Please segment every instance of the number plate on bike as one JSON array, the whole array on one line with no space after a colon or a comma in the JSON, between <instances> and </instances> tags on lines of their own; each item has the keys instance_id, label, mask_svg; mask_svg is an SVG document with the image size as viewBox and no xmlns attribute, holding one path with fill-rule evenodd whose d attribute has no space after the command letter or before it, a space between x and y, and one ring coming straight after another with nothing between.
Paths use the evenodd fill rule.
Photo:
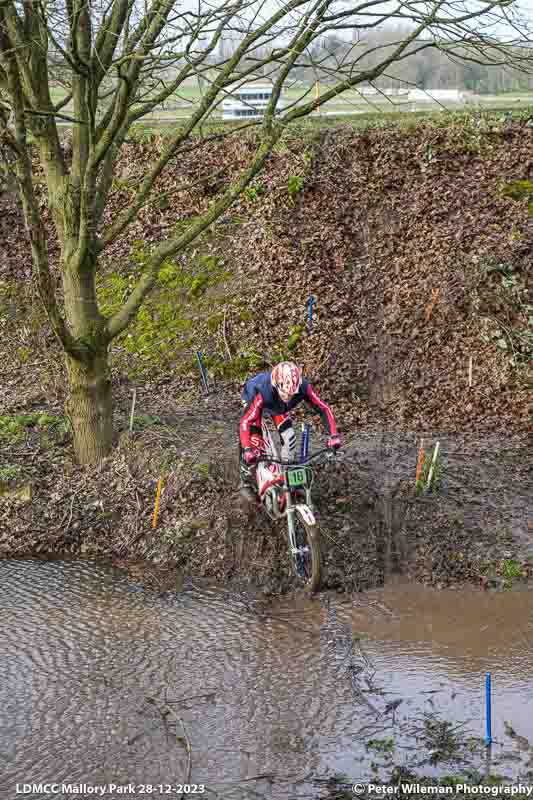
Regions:
<instances>
[{"instance_id":1,"label":"number plate on bike","mask_svg":"<svg viewBox=\"0 0 533 800\"><path fill-rule=\"evenodd\" d=\"M306 485L307 481L306 470L302 468L295 468L297 469L292 469L287 472L288 483L290 487L297 487L301 486Z\"/></svg>"}]
</instances>

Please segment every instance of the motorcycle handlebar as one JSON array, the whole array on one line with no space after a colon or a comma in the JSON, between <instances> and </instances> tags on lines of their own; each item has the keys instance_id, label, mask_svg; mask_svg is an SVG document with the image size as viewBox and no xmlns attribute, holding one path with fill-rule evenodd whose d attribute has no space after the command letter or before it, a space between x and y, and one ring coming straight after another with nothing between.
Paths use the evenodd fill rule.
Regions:
<instances>
[{"instance_id":1,"label":"motorcycle handlebar","mask_svg":"<svg viewBox=\"0 0 533 800\"><path fill-rule=\"evenodd\" d=\"M267 456L261 457L256 460L255 464L262 463L274 463L286 467L303 467L318 456L326 452L333 458L336 453L336 451L332 448L325 447L310 456L303 462L287 462Z\"/></svg>"}]
</instances>

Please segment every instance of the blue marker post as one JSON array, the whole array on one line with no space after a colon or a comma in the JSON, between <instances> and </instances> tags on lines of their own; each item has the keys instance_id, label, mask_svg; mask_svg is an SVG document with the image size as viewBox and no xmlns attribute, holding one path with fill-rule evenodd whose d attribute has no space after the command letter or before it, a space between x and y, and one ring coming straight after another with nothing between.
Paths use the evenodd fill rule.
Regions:
<instances>
[{"instance_id":1,"label":"blue marker post","mask_svg":"<svg viewBox=\"0 0 533 800\"><path fill-rule=\"evenodd\" d=\"M485 742L487 747L490 747L492 743L491 720L491 673L487 671L486 676L486 737Z\"/></svg>"},{"instance_id":2,"label":"blue marker post","mask_svg":"<svg viewBox=\"0 0 533 800\"><path fill-rule=\"evenodd\" d=\"M308 328L308 335L311 336L312 334L313 306L315 300L314 296L310 293L309 301L309 305Z\"/></svg>"},{"instance_id":3,"label":"blue marker post","mask_svg":"<svg viewBox=\"0 0 533 800\"><path fill-rule=\"evenodd\" d=\"M206 395L209 393L209 389L208 384L207 377L204 365L202 359L200 351L196 351L196 354L200 372L201 379Z\"/></svg>"},{"instance_id":4,"label":"blue marker post","mask_svg":"<svg viewBox=\"0 0 533 800\"><path fill-rule=\"evenodd\" d=\"M301 451L300 456L300 463L303 463L307 459L309 450L309 442L310 424L306 423L302 425Z\"/></svg>"}]
</instances>

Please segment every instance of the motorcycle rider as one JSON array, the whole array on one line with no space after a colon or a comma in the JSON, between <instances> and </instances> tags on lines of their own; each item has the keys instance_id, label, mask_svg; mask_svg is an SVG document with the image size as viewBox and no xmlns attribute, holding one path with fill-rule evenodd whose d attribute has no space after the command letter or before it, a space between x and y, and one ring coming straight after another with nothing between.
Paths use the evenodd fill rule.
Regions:
<instances>
[{"instance_id":1,"label":"motorcycle rider","mask_svg":"<svg viewBox=\"0 0 533 800\"><path fill-rule=\"evenodd\" d=\"M282 444L282 460L293 461L296 444L296 438L289 412L300 403L305 400L311 408L320 414L328 435L327 447L338 449L342 444L331 409L317 394L307 379L303 377L301 369L294 362L281 362L270 371L262 372L247 381L241 394L244 407L240 422L240 446L239 450L240 478L240 490L249 499L255 497L256 487L255 483L254 466L261 453L263 442L261 432L262 413L266 413L272 417L280 436Z\"/></svg>"}]
</instances>

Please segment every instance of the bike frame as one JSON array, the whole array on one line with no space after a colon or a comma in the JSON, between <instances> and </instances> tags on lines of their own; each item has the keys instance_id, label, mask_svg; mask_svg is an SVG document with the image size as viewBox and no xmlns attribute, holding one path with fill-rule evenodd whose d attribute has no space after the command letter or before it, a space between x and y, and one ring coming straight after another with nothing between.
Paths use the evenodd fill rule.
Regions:
<instances>
[{"instance_id":1,"label":"bike frame","mask_svg":"<svg viewBox=\"0 0 533 800\"><path fill-rule=\"evenodd\" d=\"M295 514L298 510L307 524L312 525L316 524L312 500L312 487L313 481L312 472L308 466L309 462L326 452L332 457L332 451L328 448L324 448L311 455L303 462L288 462L281 460L273 436L270 425L263 420L262 429L263 440L267 454L257 460L258 470L260 464L276 464L279 468L275 480L271 481L271 485L281 487L285 501L283 511L278 511L274 514L267 513L275 519L287 517L289 543L291 555L296 556L300 551L296 546L295 531ZM295 503L292 490L288 483L287 474L291 468L300 468L307 469L311 474L311 478L304 487L306 499L306 503ZM265 505L266 491L271 487L267 485L259 494L260 502ZM267 475L263 475L264 480L268 480ZM256 481L258 476L256 472Z\"/></svg>"}]
</instances>

